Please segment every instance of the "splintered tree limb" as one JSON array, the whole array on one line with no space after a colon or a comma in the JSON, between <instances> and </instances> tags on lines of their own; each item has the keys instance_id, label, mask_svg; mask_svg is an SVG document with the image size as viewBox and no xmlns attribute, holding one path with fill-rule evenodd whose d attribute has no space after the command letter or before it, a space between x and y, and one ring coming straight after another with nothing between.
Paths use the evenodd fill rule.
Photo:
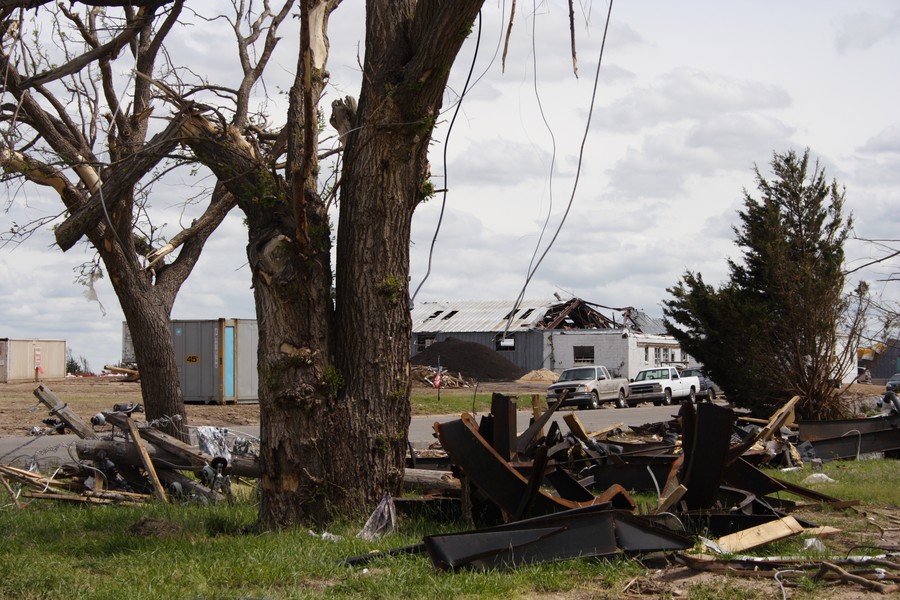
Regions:
<instances>
[{"instance_id":1,"label":"splintered tree limb","mask_svg":"<svg viewBox=\"0 0 900 600\"><path fill-rule=\"evenodd\" d=\"M145 257L148 261L147 269L153 268L161 259L173 252L180 246L193 237L199 232L203 231L211 225L219 223L236 204L236 199L221 186L217 186L213 194L213 198L207 210L187 228L172 237L166 245L151 252Z\"/></svg>"},{"instance_id":2,"label":"splintered tree limb","mask_svg":"<svg viewBox=\"0 0 900 600\"><path fill-rule=\"evenodd\" d=\"M829 571L836 573L839 577L841 581L856 583L868 589L884 594L895 593L900 587L895 584L889 585L878 582L872 581L860 576L852 574L831 562L823 561L818 572L813 578L814 582L824 578Z\"/></svg>"},{"instance_id":3,"label":"splintered tree limb","mask_svg":"<svg viewBox=\"0 0 900 600\"><path fill-rule=\"evenodd\" d=\"M0 167L6 172L11 172L20 174L26 179L36 184L53 188L60 196L66 205L75 204L81 201L81 196L75 187L62 172L51 166L36 160L26 155L8 148L0 148Z\"/></svg>"},{"instance_id":4,"label":"splintered tree limb","mask_svg":"<svg viewBox=\"0 0 900 600\"><path fill-rule=\"evenodd\" d=\"M145 145L143 149L117 165L110 175L82 206L76 210L62 223L56 228L55 235L57 243L64 251L74 246L82 236L102 219L104 212L104 205L108 211L124 191L131 190L136 183L159 162L175 149L178 143L182 125L186 117L179 113L169 123L165 130L157 134Z\"/></svg>"}]
</instances>

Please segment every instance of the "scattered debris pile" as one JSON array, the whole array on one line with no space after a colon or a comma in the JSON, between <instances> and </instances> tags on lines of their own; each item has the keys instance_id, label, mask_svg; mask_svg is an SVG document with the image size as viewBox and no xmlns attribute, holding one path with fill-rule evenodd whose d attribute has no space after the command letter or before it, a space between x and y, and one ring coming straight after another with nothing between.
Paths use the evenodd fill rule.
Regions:
<instances>
[{"instance_id":1,"label":"scattered debris pile","mask_svg":"<svg viewBox=\"0 0 900 600\"><path fill-rule=\"evenodd\" d=\"M430 387L453 388L464 388L475 387L477 381L465 378L461 372L453 372L435 367L422 365L411 365L411 369L410 376L412 381L421 383Z\"/></svg>"},{"instance_id":2,"label":"scattered debris pile","mask_svg":"<svg viewBox=\"0 0 900 600\"><path fill-rule=\"evenodd\" d=\"M443 341L434 343L421 352L412 357L409 361L414 365L423 365L437 368L439 365L444 371L457 372L462 377L483 381L515 380L523 375L522 370L499 353L483 345L472 342L466 342L451 337Z\"/></svg>"},{"instance_id":3,"label":"scattered debris pile","mask_svg":"<svg viewBox=\"0 0 900 600\"><path fill-rule=\"evenodd\" d=\"M877 557L848 556L840 560L783 557L764 559L741 556L744 551L793 536L806 535L813 542L838 530L819 526L793 514L802 503L816 503L843 510L858 504L775 478L760 469L763 464L795 465L813 455L825 460L868 452L900 450L900 411L892 410L877 418L811 423L793 421L794 397L767 420L739 419L731 408L713 403L682 404L675 420L629 428L622 423L588 433L575 412L553 421L555 407L536 413L525 432L516 432L516 398L494 393L490 412L479 419L469 413L433 427L440 447L421 455L411 450L404 478L406 490L419 490L419 498L384 499L366 527L368 539L393 528L394 514L428 509L430 513L462 518L473 526L469 531L426 536L419 545L347 559L347 564L359 565L383 555L426 553L437 570L502 569L579 557L652 556L683 568L747 577L808 577L820 582L856 584L883 594L900 592L900 565L896 547ZM85 423L43 385L34 394L80 439L75 445L79 463L62 467L51 477L9 466L0 466L0 483L18 507L24 497L97 503L169 502L173 497L215 503L229 497L231 477L259 477L258 458L248 440L227 441L224 429L198 428L199 447L188 445L136 420L140 405L117 406ZM111 424L112 433L101 439L94 428ZM651 503L634 499L646 491L656 500Z\"/></svg>"}]
</instances>

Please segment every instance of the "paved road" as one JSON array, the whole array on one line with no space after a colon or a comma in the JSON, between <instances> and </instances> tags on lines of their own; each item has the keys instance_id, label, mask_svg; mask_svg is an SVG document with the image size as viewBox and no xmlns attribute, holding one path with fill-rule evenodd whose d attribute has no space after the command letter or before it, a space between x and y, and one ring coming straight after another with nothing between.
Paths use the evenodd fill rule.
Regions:
<instances>
[{"instance_id":1,"label":"paved road","mask_svg":"<svg viewBox=\"0 0 900 600\"><path fill-rule=\"evenodd\" d=\"M565 415L575 412L587 431L594 431L620 423L630 426L634 426L669 420L678 413L679 406L663 406L659 407L649 405L623 409L603 408L596 410L583 410L573 411L567 408L559 410L551 417L551 422L562 422ZM446 422L459 417L452 415L444 415L435 417L415 417L410 425L409 438L415 448L422 448L435 441L433 434L433 422ZM520 433L528 427L531 415L530 411L519 410L517 414L517 429ZM567 431L567 427L561 423L562 430Z\"/></svg>"},{"instance_id":2,"label":"paved road","mask_svg":"<svg viewBox=\"0 0 900 600\"><path fill-rule=\"evenodd\" d=\"M40 437L0 436L0 464L12 464L23 467L31 458L36 457L42 466L51 466L74 459L73 443L77 438L73 435L53 435ZM589 432L620 423L630 426L669 420L677 414L678 406L658 407L650 405L624 409L602 408L598 410L585 410L577 411L578 417ZM455 415L413 417L409 432L409 438L415 448L424 448L435 441L433 427L434 422L445 422L459 417ZM517 429L522 432L528 427L531 411L520 410L517 414ZM257 437L259 433L258 426L242 426L229 429L240 434ZM552 421L561 421L564 416L572 411L568 409L563 409L552 416Z\"/></svg>"}]
</instances>

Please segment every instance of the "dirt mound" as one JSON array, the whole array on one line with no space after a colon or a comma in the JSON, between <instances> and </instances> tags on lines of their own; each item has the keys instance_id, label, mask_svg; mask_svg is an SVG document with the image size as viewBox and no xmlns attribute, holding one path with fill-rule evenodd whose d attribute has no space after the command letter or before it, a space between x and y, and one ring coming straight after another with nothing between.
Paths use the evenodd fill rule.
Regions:
<instances>
[{"instance_id":1,"label":"dirt mound","mask_svg":"<svg viewBox=\"0 0 900 600\"><path fill-rule=\"evenodd\" d=\"M538 369L525 374L517 381L524 382L539 382L554 383L558 379L559 375L552 370L544 369Z\"/></svg>"},{"instance_id":2,"label":"dirt mound","mask_svg":"<svg viewBox=\"0 0 900 600\"><path fill-rule=\"evenodd\" d=\"M472 342L466 342L453 338L447 338L446 340L432 344L428 348L412 357L410 363L419 365L437 366L439 361L443 369L460 373L465 377L483 381L492 380L515 380L523 375L523 371L518 367L495 351L480 344Z\"/></svg>"}]
</instances>

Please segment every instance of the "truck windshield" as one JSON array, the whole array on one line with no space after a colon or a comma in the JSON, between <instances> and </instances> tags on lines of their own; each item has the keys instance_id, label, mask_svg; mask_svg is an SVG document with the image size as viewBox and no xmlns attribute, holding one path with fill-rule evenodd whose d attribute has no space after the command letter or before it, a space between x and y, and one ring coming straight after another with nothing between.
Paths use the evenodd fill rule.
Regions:
<instances>
[{"instance_id":1,"label":"truck windshield","mask_svg":"<svg viewBox=\"0 0 900 600\"><path fill-rule=\"evenodd\" d=\"M595 375L595 370L592 368L577 368L563 371L563 372L557 381L563 381L586 380L594 379Z\"/></svg>"},{"instance_id":2,"label":"truck windshield","mask_svg":"<svg viewBox=\"0 0 900 600\"><path fill-rule=\"evenodd\" d=\"M635 381L644 381L660 379L664 379L668 378L667 371L662 369L658 369L656 370L650 370L639 372L635 378Z\"/></svg>"}]
</instances>

